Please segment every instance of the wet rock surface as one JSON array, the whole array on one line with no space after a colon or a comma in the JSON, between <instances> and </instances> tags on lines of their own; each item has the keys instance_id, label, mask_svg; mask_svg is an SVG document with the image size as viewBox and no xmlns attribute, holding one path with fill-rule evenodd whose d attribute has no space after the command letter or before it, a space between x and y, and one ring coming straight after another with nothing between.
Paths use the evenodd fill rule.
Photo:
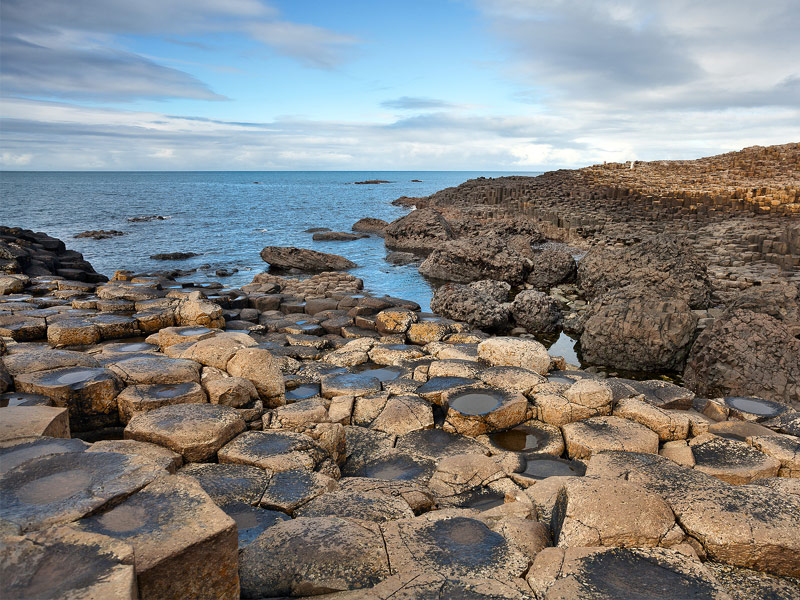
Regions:
<instances>
[{"instance_id":1,"label":"wet rock surface","mask_svg":"<svg viewBox=\"0 0 800 600\"><path fill-rule=\"evenodd\" d=\"M261 252L261 258L275 268L280 269L296 269L300 271L320 272L325 271L347 270L356 266L353 262L341 256L310 250L288 247L265 247Z\"/></svg>"}]
</instances>

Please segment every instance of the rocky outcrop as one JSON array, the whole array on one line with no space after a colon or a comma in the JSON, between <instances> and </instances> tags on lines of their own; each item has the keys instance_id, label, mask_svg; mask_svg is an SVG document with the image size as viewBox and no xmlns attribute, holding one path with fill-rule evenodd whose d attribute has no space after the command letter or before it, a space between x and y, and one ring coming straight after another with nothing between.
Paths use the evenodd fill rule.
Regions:
<instances>
[{"instance_id":1,"label":"rocky outcrop","mask_svg":"<svg viewBox=\"0 0 800 600\"><path fill-rule=\"evenodd\" d=\"M372 234L380 236L384 235L385 231L389 224L384 220L372 217L365 217L354 223L351 229L355 232Z\"/></svg>"},{"instance_id":2,"label":"rocky outcrop","mask_svg":"<svg viewBox=\"0 0 800 600\"><path fill-rule=\"evenodd\" d=\"M312 235L312 239L315 241L355 241L369 236L362 234L356 234L348 232L327 231L325 232L317 232Z\"/></svg>"},{"instance_id":3,"label":"rocky outcrop","mask_svg":"<svg viewBox=\"0 0 800 600\"><path fill-rule=\"evenodd\" d=\"M439 247L445 242L454 239L455 235L450 225L440 213L432 209L418 209L391 223L385 230L385 244L388 249L427 254Z\"/></svg>"},{"instance_id":4,"label":"rocky outcrop","mask_svg":"<svg viewBox=\"0 0 800 600\"><path fill-rule=\"evenodd\" d=\"M557 302L551 297L540 291L528 290L518 294L511 305L511 313L516 324L527 329L530 333L547 334L558 333L563 316Z\"/></svg>"},{"instance_id":5,"label":"rocky outcrop","mask_svg":"<svg viewBox=\"0 0 800 600\"><path fill-rule=\"evenodd\" d=\"M800 409L800 342L784 323L766 314L758 314L748 310L733 310L718 319L700 335L692 348L684 374L685 384L701 396L709 397L730 396L753 396L783 402Z\"/></svg>"},{"instance_id":6,"label":"rocky outcrop","mask_svg":"<svg viewBox=\"0 0 800 600\"><path fill-rule=\"evenodd\" d=\"M486 237L464 238L448 242L432 252L419 268L420 273L430 278L461 283L489 279L507 282L513 286L522 283L530 267L529 261L508 247L500 238Z\"/></svg>"},{"instance_id":7,"label":"rocky outcrop","mask_svg":"<svg viewBox=\"0 0 800 600\"><path fill-rule=\"evenodd\" d=\"M551 287L558 284L574 280L577 274L577 265L572 255L566 250L559 248L546 248L538 252L533 252L532 267L525 281L537 290L546 291Z\"/></svg>"},{"instance_id":8,"label":"rocky outcrop","mask_svg":"<svg viewBox=\"0 0 800 600\"><path fill-rule=\"evenodd\" d=\"M341 256L293 247L285 247L267 246L260 253L261 258L271 266L278 269L314 272L347 270L356 267L356 264Z\"/></svg>"},{"instance_id":9,"label":"rocky outcrop","mask_svg":"<svg viewBox=\"0 0 800 600\"><path fill-rule=\"evenodd\" d=\"M741 309L769 315L780 321L789 329L791 334L795 336L800 335L800 288L799 284L783 283L775 283L767 285L752 287L734 299L728 306L729 310Z\"/></svg>"},{"instance_id":10,"label":"rocky outcrop","mask_svg":"<svg viewBox=\"0 0 800 600\"><path fill-rule=\"evenodd\" d=\"M587 312L581 337L581 349L584 360L591 364L603 365L631 371L656 371L681 369L689 350L697 324L697 318L683 298L655 295L652 289L639 285L634 285L607 293L593 302Z\"/></svg>"},{"instance_id":11,"label":"rocky outcrop","mask_svg":"<svg viewBox=\"0 0 800 600\"><path fill-rule=\"evenodd\" d=\"M625 287L634 283L656 290L663 295L675 296L685 298L691 308L707 308L710 302L711 286L705 265L684 242L673 236L659 235L622 249L595 247L582 259L578 267L578 283L588 298L593 299L613 290Z\"/></svg>"},{"instance_id":12,"label":"rocky outcrop","mask_svg":"<svg viewBox=\"0 0 800 600\"><path fill-rule=\"evenodd\" d=\"M107 281L107 277L97 273L92 266L80 253L67 249L62 241L44 234L23 229L0 226L0 271L9 274L24 274L30 277L56 275L72 280L95 283Z\"/></svg>"},{"instance_id":13,"label":"rocky outcrop","mask_svg":"<svg viewBox=\"0 0 800 600\"><path fill-rule=\"evenodd\" d=\"M108 239L120 236L125 235L125 232L117 230L87 230L74 235L73 238L77 239L82 238L89 238L97 240Z\"/></svg>"},{"instance_id":14,"label":"rocky outcrop","mask_svg":"<svg viewBox=\"0 0 800 600\"><path fill-rule=\"evenodd\" d=\"M476 282L468 285L447 284L440 287L435 291L431 304L431 309L444 317L467 322L472 327L485 330L502 330L509 324L509 305L499 300L482 285L485 282ZM510 287L506 291L507 296Z\"/></svg>"}]
</instances>

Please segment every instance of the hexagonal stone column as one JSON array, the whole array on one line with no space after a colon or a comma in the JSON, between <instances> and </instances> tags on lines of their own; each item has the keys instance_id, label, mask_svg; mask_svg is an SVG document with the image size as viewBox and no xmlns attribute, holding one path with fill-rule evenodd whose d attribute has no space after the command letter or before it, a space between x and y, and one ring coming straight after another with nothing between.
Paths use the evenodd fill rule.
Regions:
<instances>
[{"instance_id":1,"label":"hexagonal stone column","mask_svg":"<svg viewBox=\"0 0 800 600\"><path fill-rule=\"evenodd\" d=\"M528 405L527 399L522 395L489 388L475 387L467 387L444 395L444 401L448 408L443 430L473 437L484 434L511 428L526 420Z\"/></svg>"},{"instance_id":2,"label":"hexagonal stone column","mask_svg":"<svg viewBox=\"0 0 800 600\"><path fill-rule=\"evenodd\" d=\"M164 406L180 404L200 404L208 401L205 391L198 383L191 382L172 384L150 384L129 386L120 393L117 398L120 420L123 424L127 424L135 415L153 410Z\"/></svg>"},{"instance_id":3,"label":"hexagonal stone column","mask_svg":"<svg viewBox=\"0 0 800 600\"><path fill-rule=\"evenodd\" d=\"M66 408L43 406L7 406L0 409L0 440L8 440L16 438L31 436L45 436L61 438L70 438L69 414Z\"/></svg>"},{"instance_id":4,"label":"hexagonal stone column","mask_svg":"<svg viewBox=\"0 0 800 600\"><path fill-rule=\"evenodd\" d=\"M194 479L177 475L167 475L156 480L107 512L96 514L81 521L78 526L84 531L103 534L129 544L134 548L136 572L141 599L180 598L204 598L239 599L238 564L238 538L235 522L216 506Z\"/></svg>"}]
</instances>

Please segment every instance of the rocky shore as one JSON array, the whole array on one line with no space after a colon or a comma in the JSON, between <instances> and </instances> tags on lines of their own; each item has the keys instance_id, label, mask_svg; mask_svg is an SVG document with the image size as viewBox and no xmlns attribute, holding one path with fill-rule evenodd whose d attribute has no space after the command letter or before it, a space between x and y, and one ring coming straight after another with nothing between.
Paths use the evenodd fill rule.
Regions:
<instances>
[{"instance_id":1,"label":"rocky shore","mask_svg":"<svg viewBox=\"0 0 800 600\"><path fill-rule=\"evenodd\" d=\"M670 164L598 167L531 178L480 179L415 202L419 208L391 225L367 219L353 230L384 236L387 249L422 259L419 270L440 282L429 314L412 300L370 294L344 257L291 248L265 247L261 257L279 272L262 272L240 290L119 271L108 281L56 239L20 229L0 229L0 536L0 578L7 598L492 598L496 599L633 598L793 599L800 595L800 324L795 213L797 174L797 144L677 167L698 185L683 187L695 210L673 204L683 180L672 181ZM587 370L550 354L536 338L566 331L578 337ZM712 170L726 161L763 180L759 194L747 194L736 169ZM746 259L736 241L763 233ZM633 193L601 192L615 176ZM669 372L680 385L641 373ZM709 188L724 173L734 184Z\"/></svg>"}]
</instances>

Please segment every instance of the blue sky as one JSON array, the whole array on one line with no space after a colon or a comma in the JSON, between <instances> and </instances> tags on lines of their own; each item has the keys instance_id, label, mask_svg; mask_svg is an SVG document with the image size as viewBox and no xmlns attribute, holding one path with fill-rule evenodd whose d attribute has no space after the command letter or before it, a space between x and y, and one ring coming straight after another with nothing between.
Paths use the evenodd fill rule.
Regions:
<instances>
[{"instance_id":1,"label":"blue sky","mask_svg":"<svg viewBox=\"0 0 800 600\"><path fill-rule=\"evenodd\" d=\"M230 169L235 170L349 169L536 170L633 159L690 158L741 148L800 140L800 5L794 0L705 0L442 0L391 2L294 0L4 0L1 6L0 169Z\"/></svg>"}]
</instances>

